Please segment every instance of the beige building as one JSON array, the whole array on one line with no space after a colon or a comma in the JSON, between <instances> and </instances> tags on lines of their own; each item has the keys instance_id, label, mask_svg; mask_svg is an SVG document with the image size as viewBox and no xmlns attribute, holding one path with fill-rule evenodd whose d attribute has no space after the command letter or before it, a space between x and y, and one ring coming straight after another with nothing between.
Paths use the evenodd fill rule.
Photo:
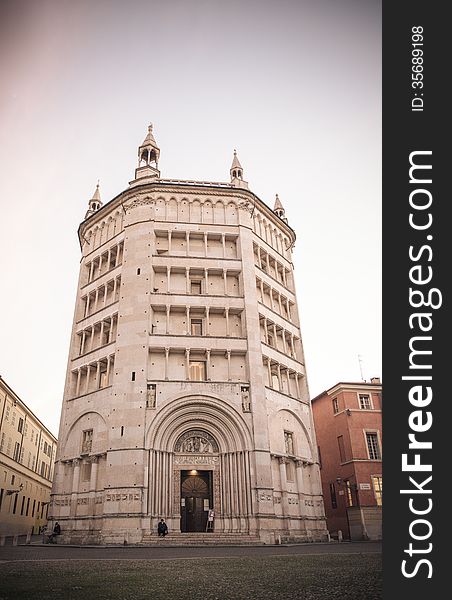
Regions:
<instances>
[{"instance_id":1,"label":"beige building","mask_svg":"<svg viewBox=\"0 0 452 600\"><path fill-rule=\"evenodd\" d=\"M6 536L31 533L39 533L39 528L46 523L54 468L57 440L0 376L0 536Z\"/></svg>"},{"instance_id":2,"label":"beige building","mask_svg":"<svg viewBox=\"0 0 452 600\"><path fill-rule=\"evenodd\" d=\"M60 438L50 517L61 522L63 542L102 543L142 543L155 533L158 520L164 516L171 532L205 532L209 509L214 510L214 532L251 535L268 544L278 539L319 540L327 536L312 415L308 393L293 274L292 253L295 234L277 197L274 211L249 190L235 152L228 183L163 179L158 168L159 151L151 127L138 152L138 166L128 188L103 206L98 186L78 231L82 256L60 429Z\"/></svg>"}]
</instances>

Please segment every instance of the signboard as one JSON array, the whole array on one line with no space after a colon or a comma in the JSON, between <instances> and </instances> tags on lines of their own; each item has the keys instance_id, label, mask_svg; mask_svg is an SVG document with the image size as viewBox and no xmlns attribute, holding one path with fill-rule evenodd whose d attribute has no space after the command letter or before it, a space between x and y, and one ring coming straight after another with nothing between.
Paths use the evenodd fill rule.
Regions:
<instances>
[{"instance_id":1,"label":"signboard","mask_svg":"<svg viewBox=\"0 0 452 600\"><path fill-rule=\"evenodd\" d=\"M359 486L361 490L370 490L371 488L371 487L370 483L360 483Z\"/></svg>"}]
</instances>

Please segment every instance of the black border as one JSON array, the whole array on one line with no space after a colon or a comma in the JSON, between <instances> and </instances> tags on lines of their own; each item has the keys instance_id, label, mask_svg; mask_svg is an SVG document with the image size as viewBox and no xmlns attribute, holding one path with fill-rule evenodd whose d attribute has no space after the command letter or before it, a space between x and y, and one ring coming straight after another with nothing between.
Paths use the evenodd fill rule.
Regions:
<instances>
[{"instance_id":1,"label":"black border","mask_svg":"<svg viewBox=\"0 0 452 600\"><path fill-rule=\"evenodd\" d=\"M407 593L407 599L448 597L449 593L446 577L451 527L448 508L451 482L448 467L448 411L451 401L447 386L447 371L452 369L448 344L449 332L447 283L449 278L448 212L449 197L446 182L450 152L447 147L451 120L448 94L451 28L446 15L447 3L412 0L395 2L388 0L383 3L383 383L384 387L383 434L384 457L383 462L384 497L383 506L383 557L384 599L394 599L401 593ZM409 271L413 264L408 255L410 245L418 247L429 242L434 253L431 262L433 278L429 286L441 289L443 300L442 307L431 311L433 321L431 350L433 400L428 408L433 414L433 426L421 439L433 441L433 449L423 452L421 460L433 463L431 489L434 510L426 517L432 524L434 530L430 539L413 543L420 548L432 543L432 552L410 558L404 551L411 540L409 532L410 523L417 517L411 513L408 504L410 496L401 494L400 490L406 488L409 474L402 472L402 454L407 452L410 414L415 409L408 400L408 392L412 384L402 381L401 377L408 374L409 340L414 334L409 325L409 315L415 311L409 304ZM409 224L409 195L413 188L409 182L410 152L431 149L432 184L428 189L433 193L431 241L426 243L426 231L414 231ZM423 26L423 40L424 110L416 112L411 111L412 89L412 30L413 26ZM413 570L416 560L426 558L432 562L432 578L427 577L429 569L423 564L412 579L404 577L401 568L402 561L408 558L407 570ZM418 481L431 474L419 473Z\"/></svg>"}]
</instances>

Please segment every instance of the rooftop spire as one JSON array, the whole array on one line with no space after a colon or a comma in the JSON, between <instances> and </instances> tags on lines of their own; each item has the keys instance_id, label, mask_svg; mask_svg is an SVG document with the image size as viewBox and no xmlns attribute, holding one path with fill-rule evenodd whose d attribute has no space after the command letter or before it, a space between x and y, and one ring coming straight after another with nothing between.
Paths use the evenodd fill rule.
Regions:
<instances>
[{"instance_id":1,"label":"rooftop spire","mask_svg":"<svg viewBox=\"0 0 452 600\"><path fill-rule=\"evenodd\" d=\"M87 213L86 211L85 219L92 215L95 212L101 208L102 204L99 187L100 184L98 179L95 191L94 192L92 197L89 202L89 205Z\"/></svg>"},{"instance_id":2,"label":"rooftop spire","mask_svg":"<svg viewBox=\"0 0 452 600\"><path fill-rule=\"evenodd\" d=\"M148 127L148 132L143 142L138 149L138 166L135 172L135 179L150 178L160 178L160 172L158 168L158 162L160 154L160 150L153 135L153 126L151 122Z\"/></svg>"},{"instance_id":3,"label":"rooftop spire","mask_svg":"<svg viewBox=\"0 0 452 600\"><path fill-rule=\"evenodd\" d=\"M248 183L243 180L243 168L237 156L237 152L234 148L234 154L232 164L230 170L231 184L235 187L248 188Z\"/></svg>"},{"instance_id":4,"label":"rooftop spire","mask_svg":"<svg viewBox=\"0 0 452 600\"><path fill-rule=\"evenodd\" d=\"M279 198L278 194L276 194L275 202L273 212L284 221L287 223L287 219L285 215L285 210Z\"/></svg>"}]
</instances>

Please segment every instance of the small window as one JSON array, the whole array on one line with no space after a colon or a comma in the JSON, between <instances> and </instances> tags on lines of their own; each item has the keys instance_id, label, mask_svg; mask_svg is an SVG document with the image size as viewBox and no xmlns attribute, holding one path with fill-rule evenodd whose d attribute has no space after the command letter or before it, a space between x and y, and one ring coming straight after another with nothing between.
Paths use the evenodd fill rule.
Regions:
<instances>
[{"instance_id":1,"label":"small window","mask_svg":"<svg viewBox=\"0 0 452 600\"><path fill-rule=\"evenodd\" d=\"M189 360L189 373L191 381L206 381L206 361L195 361Z\"/></svg>"},{"instance_id":2,"label":"small window","mask_svg":"<svg viewBox=\"0 0 452 600\"><path fill-rule=\"evenodd\" d=\"M202 336L203 334L203 329L202 325L203 325L202 319L191 319L190 322L191 331L191 335L198 336Z\"/></svg>"},{"instance_id":3,"label":"small window","mask_svg":"<svg viewBox=\"0 0 452 600\"><path fill-rule=\"evenodd\" d=\"M334 397L332 401L333 409L333 413L336 414L339 412L338 401L337 396L335 399Z\"/></svg>"},{"instance_id":4,"label":"small window","mask_svg":"<svg viewBox=\"0 0 452 600\"><path fill-rule=\"evenodd\" d=\"M368 451L369 459L372 460L381 460L381 453L379 444L378 435L376 432L366 432L366 439Z\"/></svg>"},{"instance_id":5,"label":"small window","mask_svg":"<svg viewBox=\"0 0 452 600\"><path fill-rule=\"evenodd\" d=\"M372 408L371 398L370 395L366 394L359 394L359 399L360 409L363 410L371 410Z\"/></svg>"},{"instance_id":6,"label":"small window","mask_svg":"<svg viewBox=\"0 0 452 600\"><path fill-rule=\"evenodd\" d=\"M82 432L82 453L90 453L92 449L93 431L91 428L90 430L86 430Z\"/></svg>"},{"instance_id":7,"label":"small window","mask_svg":"<svg viewBox=\"0 0 452 600\"><path fill-rule=\"evenodd\" d=\"M191 280L190 283L190 288L191 294L200 295L202 292L202 287L201 280L197 279L198 280Z\"/></svg>"},{"instance_id":8,"label":"small window","mask_svg":"<svg viewBox=\"0 0 452 600\"><path fill-rule=\"evenodd\" d=\"M382 476L372 476L372 481L376 502L378 506L382 506Z\"/></svg>"},{"instance_id":9,"label":"small window","mask_svg":"<svg viewBox=\"0 0 452 600\"><path fill-rule=\"evenodd\" d=\"M332 482L329 484L330 492L331 504L333 509L336 509L337 507L337 500L335 487L334 482Z\"/></svg>"},{"instance_id":10,"label":"small window","mask_svg":"<svg viewBox=\"0 0 452 600\"><path fill-rule=\"evenodd\" d=\"M20 444L17 442L16 441L15 445L13 457L14 460L19 461L20 451Z\"/></svg>"}]
</instances>

